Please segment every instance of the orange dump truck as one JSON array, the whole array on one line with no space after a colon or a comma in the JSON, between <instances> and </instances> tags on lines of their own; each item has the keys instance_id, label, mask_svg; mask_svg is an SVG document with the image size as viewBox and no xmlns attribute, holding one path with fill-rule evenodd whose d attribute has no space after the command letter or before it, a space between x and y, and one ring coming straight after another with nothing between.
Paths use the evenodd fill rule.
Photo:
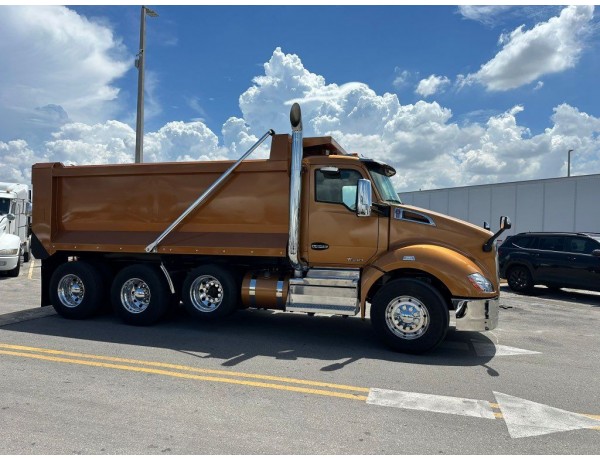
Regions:
<instances>
[{"instance_id":1,"label":"orange dump truck","mask_svg":"<svg viewBox=\"0 0 600 460\"><path fill-rule=\"evenodd\" d=\"M55 163L34 164L32 171L33 194L32 251L42 262L42 305L52 304L63 317L81 319L92 315L109 301L124 322L149 326L181 302L193 316L205 319L220 318L247 307L276 309L293 312L369 316L379 336L387 345L400 352L419 353L433 349L445 338L451 314L455 316L457 330L486 331L497 326L499 286L494 239L511 223L504 217L496 234L463 221L400 203L390 179L396 171L386 164L345 152L332 137L303 138L300 108L296 103L291 111L292 135L267 133L237 162L231 161L72 166ZM245 160L256 147L268 137L272 139L269 159Z\"/></svg>"}]
</instances>

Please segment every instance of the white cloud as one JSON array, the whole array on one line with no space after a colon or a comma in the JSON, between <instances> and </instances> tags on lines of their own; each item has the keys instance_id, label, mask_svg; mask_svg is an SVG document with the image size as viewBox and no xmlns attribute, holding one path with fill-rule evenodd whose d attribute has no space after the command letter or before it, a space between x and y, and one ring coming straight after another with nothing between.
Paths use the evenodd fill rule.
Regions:
<instances>
[{"instance_id":1,"label":"white cloud","mask_svg":"<svg viewBox=\"0 0 600 460\"><path fill-rule=\"evenodd\" d=\"M301 103L306 135L333 135L346 150L388 162L399 172L392 180L401 191L560 176L566 174L566 151L574 148L572 174L600 173L600 119L567 104L557 105L546 129L535 135L517 120L527 108L519 104L499 114L477 116L478 121L462 125L453 121L452 111L436 102L423 101L402 105L395 94L378 94L363 83L327 83L324 78L305 69L299 57L276 49L265 67L265 74L255 78L251 87L240 96L243 118L231 117L222 127L222 141L202 122L170 122L158 130L145 135L144 161L208 160L240 157L270 127L281 133L289 133L289 110L293 100ZM0 180L22 180L30 177L31 164L38 161L61 161L82 164L132 162L135 143L135 133L131 126L115 121L93 124L69 123L55 130L53 137L36 150L24 141L0 142ZM266 156L267 143L252 158Z\"/></svg>"},{"instance_id":2,"label":"white cloud","mask_svg":"<svg viewBox=\"0 0 600 460\"><path fill-rule=\"evenodd\" d=\"M62 6L3 6L0 18L0 60L2 67L0 80L0 138L11 136L26 136L41 129L46 135L69 119L89 123L103 121L114 115L119 91L113 82L123 75L132 65L124 60L125 48L108 27L89 20ZM59 107L65 116L61 118L39 111L45 107Z\"/></svg>"},{"instance_id":3,"label":"white cloud","mask_svg":"<svg viewBox=\"0 0 600 460\"><path fill-rule=\"evenodd\" d=\"M444 76L439 76L432 74L427 78L420 81L415 91L418 94L424 97L428 97L441 91L450 84L450 80Z\"/></svg>"},{"instance_id":4,"label":"white cloud","mask_svg":"<svg viewBox=\"0 0 600 460\"><path fill-rule=\"evenodd\" d=\"M497 16L514 7L510 6L491 5L479 6L462 5L458 7L461 15L467 19L473 20L489 25L493 24Z\"/></svg>"},{"instance_id":5,"label":"white cloud","mask_svg":"<svg viewBox=\"0 0 600 460\"><path fill-rule=\"evenodd\" d=\"M397 66L394 71L397 76L394 79L392 83L394 87L399 88L401 88L408 84L408 82L411 76L410 72L406 70L400 70Z\"/></svg>"},{"instance_id":6,"label":"white cloud","mask_svg":"<svg viewBox=\"0 0 600 460\"><path fill-rule=\"evenodd\" d=\"M465 82L470 83L478 82L491 91L503 91L516 88L532 82L544 75L561 72L575 66L578 61L584 46L584 40L590 30L594 7L587 5L565 7L559 15L537 25L528 31L523 25L509 33L501 35L499 41L503 48L496 56L481 67L479 71L466 77Z\"/></svg>"},{"instance_id":7,"label":"white cloud","mask_svg":"<svg viewBox=\"0 0 600 460\"><path fill-rule=\"evenodd\" d=\"M260 121L266 119L280 127L278 131L289 132L287 117L292 101L299 102L302 106L306 135L332 135L348 150L384 160L396 167L398 174L394 179L397 186L405 190L415 190L424 187L438 187L558 176L562 174L565 145L576 138L571 135L567 138L563 133L566 129L577 130L582 140L574 145L580 154L579 173L592 173L585 165L599 164L600 145L598 119L567 105L558 106L552 119L554 125L534 137L528 128L518 123L518 117L526 108L518 105L502 113L488 117L486 121L462 126L452 122L452 111L434 102L420 101L414 104L401 105L396 95L387 93L379 95L362 83L328 84L323 77L308 72L298 56L285 54L278 48L265 67L265 75L254 79L254 85L242 95L244 120L254 133L270 127ZM271 118L274 112L278 112L277 119Z\"/></svg>"},{"instance_id":8,"label":"white cloud","mask_svg":"<svg viewBox=\"0 0 600 460\"><path fill-rule=\"evenodd\" d=\"M31 179L31 166L35 163L48 161L46 157L37 156L34 152L24 140L14 140L7 143L0 141L0 182L30 183Z\"/></svg>"}]
</instances>

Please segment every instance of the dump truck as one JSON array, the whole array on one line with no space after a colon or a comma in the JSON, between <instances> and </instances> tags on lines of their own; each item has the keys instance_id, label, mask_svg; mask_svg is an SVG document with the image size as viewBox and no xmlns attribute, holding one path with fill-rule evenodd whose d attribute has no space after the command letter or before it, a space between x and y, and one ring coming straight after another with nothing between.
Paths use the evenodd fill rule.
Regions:
<instances>
[{"instance_id":1,"label":"dump truck","mask_svg":"<svg viewBox=\"0 0 600 460\"><path fill-rule=\"evenodd\" d=\"M28 262L30 258L30 233L31 213L32 209L30 187L26 184L0 182L0 274L4 274L10 277L15 277L19 276L21 265L21 255L24 262Z\"/></svg>"},{"instance_id":2,"label":"dump truck","mask_svg":"<svg viewBox=\"0 0 600 460\"><path fill-rule=\"evenodd\" d=\"M109 302L126 324L151 325L181 303L190 314L202 320L223 318L242 308L268 309L316 314L369 317L378 335L393 350L417 354L434 349L444 340L453 314L457 330L486 331L497 326L499 289L495 240L511 223L503 216L497 233L441 214L402 204L390 180L396 170L383 162L348 153L331 137L303 137L300 107L295 103L290 114L292 135L267 132L239 160L78 166L65 166L60 163L40 163L32 166L33 197L33 254L41 260L41 305L52 305L61 316L79 319L89 317ZM246 159L260 144L271 137L270 157L263 159Z\"/></svg>"}]
</instances>

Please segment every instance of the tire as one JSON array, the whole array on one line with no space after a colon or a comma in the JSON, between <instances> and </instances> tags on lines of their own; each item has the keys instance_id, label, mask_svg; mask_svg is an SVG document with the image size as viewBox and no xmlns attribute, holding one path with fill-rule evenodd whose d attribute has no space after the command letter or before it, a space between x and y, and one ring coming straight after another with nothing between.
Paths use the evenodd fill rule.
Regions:
<instances>
[{"instance_id":1,"label":"tire","mask_svg":"<svg viewBox=\"0 0 600 460\"><path fill-rule=\"evenodd\" d=\"M17 266L14 268L5 272L8 277L18 277L20 273L21 263L21 261L20 252L19 255L17 259Z\"/></svg>"},{"instance_id":2,"label":"tire","mask_svg":"<svg viewBox=\"0 0 600 460\"><path fill-rule=\"evenodd\" d=\"M241 286L235 274L220 266L214 265L205 265L192 270L186 277L183 284L182 298L185 309L191 315L197 318L210 320L223 318L229 316L239 308Z\"/></svg>"},{"instance_id":3,"label":"tire","mask_svg":"<svg viewBox=\"0 0 600 460\"><path fill-rule=\"evenodd\" d=\"M521 265L510 267L507 271L507 281L509 286L513 291L522 293L526 293L531 291L533 287L533 279L529 270L525 266Z\"/></svg>"},{"instance_id":4,"label":"tire","mask_svg":"<svg viewBox=\"0 0 600 460\"><path fill-rule=\"evenodd\" d=\"M31 259L31 237L28 237L25 247L25 250L23 254L23 262L26 263L30 261Z\"/></svg>"},{"instance_id":5,"label":"tire","mask_svg":"<svg viewBox=\"0 0 600 460\"><path fill-rule=\"evenodd\" d=\"M105 291L107 287L97 269L88 263L80 261L62 263L54 272L49 283L49 293L52 304L57 313L63 317L71 319L85 319L95 314L100 308Z\"/></svg>"},{"instance_id":6,"label":"tire","mask_svg":"<svg viewBox=\"0 0 600 460\"><path fill-rule=\"evenodd\" d=\"M159 269L151 265L135 264L122 269L114 279L111 289L111 302L116 313L125 323L140 326L146 326L156 323L164 316L172 302L172 295L164 275Z\"/></svg>"},{"instance_id":7,"label":"tire","mask_svg":"<svg viewBox=\"0 0 600 460\"><path fill-rule=\"evenodd\" d=\"M390 282L382 287L374 297L371 306L371 322L376 332L384 343L392 349L403 353L418 354L433 350L444 340L449 326L449 310L444 300L438 291L430 285L422 281L410 279L402 279Z\"/></svg>"}]
</instances>

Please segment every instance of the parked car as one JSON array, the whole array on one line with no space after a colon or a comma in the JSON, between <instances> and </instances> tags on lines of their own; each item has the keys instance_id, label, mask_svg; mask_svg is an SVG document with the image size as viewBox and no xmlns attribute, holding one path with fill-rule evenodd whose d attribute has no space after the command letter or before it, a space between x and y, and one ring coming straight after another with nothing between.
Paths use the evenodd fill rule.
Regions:
<instances>
[{"instance_id":1,"label":"parked car","mask_svg":"<svg viewBox=\"0 0 600 460\"><path fill-rule=\"evenodd\" d=\"M530 292L534 285L541 284L553 289L570 288L600 291L600 233L567 233L531 232L523 233L508 237L498 249L500 277L506 279L510 288L517 292Z\"/></svg>"}]
</instances>

